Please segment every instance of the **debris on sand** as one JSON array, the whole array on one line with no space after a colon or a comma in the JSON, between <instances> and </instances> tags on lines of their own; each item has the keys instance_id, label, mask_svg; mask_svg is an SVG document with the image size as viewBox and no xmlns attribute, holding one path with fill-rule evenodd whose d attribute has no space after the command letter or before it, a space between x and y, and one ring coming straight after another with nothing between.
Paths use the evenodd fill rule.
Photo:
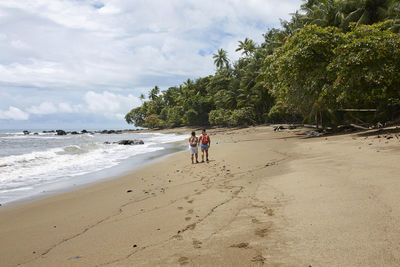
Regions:
<instances>
[{"instance_id":1,"label":"debris on sand","mask_svg":"<svg viewBox=\"0 0 400 267\"><path fill-rule=\"evenodd\" d=\"M316 131L308 131L306 135L306 138L318 137L323 135L324 134Z\"/></svg>"}]
</instances>

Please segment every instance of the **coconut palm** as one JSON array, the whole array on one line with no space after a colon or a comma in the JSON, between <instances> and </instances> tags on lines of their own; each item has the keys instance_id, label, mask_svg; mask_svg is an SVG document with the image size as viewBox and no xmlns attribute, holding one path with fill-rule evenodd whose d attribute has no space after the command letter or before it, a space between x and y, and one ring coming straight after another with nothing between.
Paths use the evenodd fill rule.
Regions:
<instances>
[{"instance_id":1,"label":"coconut palm","mask_svg":"<svg viewBox=\"0 0 400 267\"><path fill-rule=\"evenodd\" d=\"M390 12L391 8L395 8L398 0L358 0L344 1L342 0L341 3L346 4L345 2L353 7L353 10L346 15L343 22L343 26L346 27L348 26L350 22L354 22L358 25L363 24L372 24L377 22L382 21L389 17Z\"/></svg>"},{"instance_id":2,"label":"coconut palm","mask_svg":"<svg viewBox=\"0 0 400 267\"><path fill-rule=\"evenodd\" d=\"M223 48L219 49L217 53L213 55L214 63L216 65L217 69L221 70L225 67L228 68L229 66L229 61L227 57L227 53Z\"/></svg>"},{"instance_id":3,"label":"coconut palm","mask_svg":"<svg viewBox=\"0 0 400 267\"><path fill-rule=\"evenodd\" d=\"M256 46L252 40L246 37L244 41L239 41L239 45L237 49L234 51L242 51L242 55L243 54L247 56L248 56L254 52L256 48Z\"/></svg>"},{"instance_id":4,"label":"coconut palm","mask_svg":"<svg viewBox=\"0 0 400 267\"><path fill-rule=\"evenodd\" d=\"M158 86L156 86L152 89L151 90L149 94L149 99L153 101L155 101L155 100L160 92L160 90Z\"/></svg>"},{"instance_id":5,"label":"coconut palm","mask_svg":"<svg viewBox=\"0 0 400 267\"><path fill-rule=\"evenodd\" d=\"M301 10L306 13L301 17L305 25L313 24L319 26L323 27L330 26L339 26L343 20L344 15L338 7L338 1L332 0L318 0L320 1L313 0L309 0L301 6Z\"/></svg>"}]
</instances>

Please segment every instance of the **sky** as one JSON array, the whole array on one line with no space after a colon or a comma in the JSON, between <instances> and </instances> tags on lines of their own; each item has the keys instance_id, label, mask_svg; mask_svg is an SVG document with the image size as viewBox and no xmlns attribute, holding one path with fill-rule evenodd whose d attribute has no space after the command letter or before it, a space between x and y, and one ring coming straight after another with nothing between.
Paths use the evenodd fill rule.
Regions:
<instances>
[{"instance_id":1,"label":"sky","mask_svg":"<svg viewBox=\"0 0 400 267\"><path fill-rule=\"evenodd\" d=\"M140 94L146 94L157 84L162 90L181 84L189 78L194 79L215 73L212 56L220 47L226 50L232 62L240 56L235 50L239 41L247 37L260 44L263 39L262 35L270 28L280 28L280 19L291 19L289 14L300 8L301 0L96 0L0 0L0 129L121 129L134 128L124 121L124 115L133 108L141 105Z\"/></svg>"}]
</instances>

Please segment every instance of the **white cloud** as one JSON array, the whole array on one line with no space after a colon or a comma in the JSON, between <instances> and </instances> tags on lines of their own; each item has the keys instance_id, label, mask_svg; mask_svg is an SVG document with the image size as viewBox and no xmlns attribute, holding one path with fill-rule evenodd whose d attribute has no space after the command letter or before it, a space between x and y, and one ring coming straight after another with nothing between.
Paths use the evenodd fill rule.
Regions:
<instances>
[{"instance_id":1,"label":"white cloud","mask_svg":"<svg viewBox=\"0 0 400 267\"><path fill-rule=\"evenodd\" d=\"M141 101L138 97L131 95L126 96L114 94L106 91L101 94L90 91L86 93L84 98L87 105L87 111L90 112L110 117L114 117L118 119L123 119L125 114L135 107L141 105Z\"/></svg>"},{"instance_id":2,"label":"white cloud","mask_svg":"<svg viewBox=\"0 0 400 267\"><path fill-rule=\"evenodd\" d=\"M37 106L33 106L27 109L28 112L32 114L39 115L44 115L53 114L58 112L58 110L54 104L50 102L44 102Z\"/></svg>"},{"instance_id":3,"label":"white cloud","mask_svg":"<svg viewBox=\"0 0 400 267\"><path fill-rule=\"evenodd\" d=\"M0 110L0 119L4 119L19 120L28 120L29 118L29 114L23 111L18 108L11 106L10 106L8 110L2 111L4 110Z\"/></svg>"},{"instance_id":4,"label":"white cloud","mask_svg":"<svg viewBox=\"0 0 400 267\"><path fill-rule=\"evenodd\" d=\"M8 16L1 18L0 31L9 40L0 47L9 58L5 62L0 59L0 82L22 85L32 85L49 88L79 88L83 90L110 90L114 86L129 88L143 86L163 85L163 77L172 76L196 77L212 73L214 68L210 54L221 47L227 48L232 58L238 57L232 48L237 46L237 41L248 37L260 42L268 27L279 25L279 18L286 18L301 4L301 0L251 0L247 1L231 0L190 0L186 1L172 0L145 1L111 0L102 2L90 0L74 1L50 0L29 0L25 1L1 0L0 10ZM143 84L142 76L154 76L153 84ZM205 52L201 56L199 51Z\"/></svg>"},{"instance_id":5,"label":"white cloud","mask_svg":"<svg viewBox=\"0 0 400 267\"><path fill-rule=\"evenodd\" d=\"M82 109L82 105L73 105L69 103L68 103L63 102L58 104L58 109L60 112L67 113L79 113Z\"/></svg>"},{"instance_id":6,"label":"white cloud","mask_svg":"<svg viewBox=\"0 0 400 267\"><path fill-rule=\"evenodd\" d=\"M26 114L29 118L29 114L36 115L44 115L64 113L91 114L111 118L115 118L120 120L124 119L125 114L135 107L141 105L141 102L139 98L130 94L127 96L119 94L115 94L107 91L100 93L89 91L83 97L84 104L74 104L63 102L56 104L46 101L38 105L32 106L26 110L27 113L17 109L20 113L18 114ZM4 113L0 113L0 119L5 118L5 115L1 118L1 114L6 114ZM14 113L16 108L10 107Z\"/></svg>"}]
</instances>

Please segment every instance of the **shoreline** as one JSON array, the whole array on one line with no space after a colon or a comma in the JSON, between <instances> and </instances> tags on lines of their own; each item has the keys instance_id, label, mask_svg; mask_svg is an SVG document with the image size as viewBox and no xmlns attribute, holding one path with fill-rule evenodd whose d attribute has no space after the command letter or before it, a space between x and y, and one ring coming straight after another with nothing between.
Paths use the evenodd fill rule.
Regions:
<instances>
[{"instance_id":1,"label":"shoreline","mask_svg":"<svg viewBox=\"0 0 400 267\"><path fill-rule=\"evenodd\" d=\"M304 266L348 265L352 266L379 265L396 265L400 263L398 239L400 235L397 225L400 220L400 209L398 205L400 185L397 181L399 171L400 145L397 133L392 138L375 135L352 134L303 139L303 129L274 132L272 127L260 126L240 129L211 130L210 163L192 165L187 151L177 153L121 177L101 182L80 189L28 203L0 208L0 266L10 266L21 264L25 266L85 265L118 266L130 265L141 266L155 265L226 266L252 266L267 265Z\"/></svg>"},{"instance_id":2,"label":"shoreline","mask_svg":"<svg viewBox=\"0 0 400 267\"><path fill-rule=\"evenodd\" d=\"M35 187L34 192L26 196L6 202L0 203L2 207L13 206L32 202L50 197L56 197L57 195L66 193L83 188L92 186L105 181L116 179L125 176L149 165L154 164L176 153L184 151L184 147L182 145L182 140L164 144L163 143L164 149L137 155L122 161L119 165L104 169L94 172L72 177L70 179L57 181Z\"/></svg>"}]
</instances>

